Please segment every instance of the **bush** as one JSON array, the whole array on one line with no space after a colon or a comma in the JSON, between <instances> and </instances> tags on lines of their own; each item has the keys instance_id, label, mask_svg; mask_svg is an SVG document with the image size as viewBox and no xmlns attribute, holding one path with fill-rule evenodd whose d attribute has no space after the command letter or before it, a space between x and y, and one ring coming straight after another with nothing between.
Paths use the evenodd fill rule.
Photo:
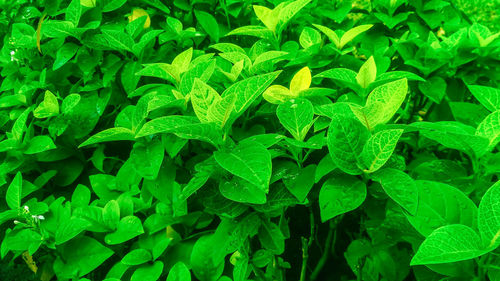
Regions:
<instances>
[{"instance_id":1,"label":"bush","mask_svg":"<svg viewBox=\"0 0 500 281\"><path fill-rule=\"evenodd\" d=\"M255 0L182 0L166 1L86 0L4 1L0 1L0 76L0 178L2 231L0 253L3 259L2 280L199 280L203 281L286 280L500 280L500 183L500 89L500 33L493 34L485 25L469 23L455 6L444 0L390 1Z\"/></svg>"}]
</instances>

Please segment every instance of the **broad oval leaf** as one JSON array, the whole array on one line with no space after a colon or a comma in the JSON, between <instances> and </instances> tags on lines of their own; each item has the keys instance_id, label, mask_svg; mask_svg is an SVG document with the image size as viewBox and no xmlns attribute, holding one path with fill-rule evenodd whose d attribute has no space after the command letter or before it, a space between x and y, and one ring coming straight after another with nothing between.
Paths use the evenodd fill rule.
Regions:
<instances>
[{"instance_id":1,"label":"broad oval leaf","mask_svg":"<svg viewBox=\"0 0 500 281\"><path fill-rule=\"evenodd\" d=\"M400 170L392 168L385 168L380 170L373 174L375 180L379 181L382 187L389 197L392 199L412 215L415 215L418 207L418 202L419 198L418 193L418 188L414 180L406 173Z\"/></svg>"},{"instance_id":2,"label":"broad oval leaf","mask_svg":"<svg viewBox=\"0 0 500 281\"><path fill-rule=\"evenodd\" d=\"M276 111L277 116L280 122L292 135L296 139L302 141L305 137L310 128L313 124L313 116L314 118L313 105L309 100L301 98L296 99L292 99L286 102L279 105Z\"/></svg>"},{"instance_id":3,"label":"broad oval leaf","mask_svg":"<svg viewBox=\"0 0 500 281\"><path fill-rule=\"evenodd\" d=\"M482 122L481 122L476 130L476 135L487 138L489 141L488 150L490 151L495 148L500 141L500 109L488 115Z\"/></svg>"},{"instance_id":4,"label":"broad oval leaf","mask_svg":"<svg viewBox=\"0 0 500 281\"><path fill-rule=\"evenodd\" d=\"M293 77L290 83L290 91L295 95L299 95L300 92L309 88L311 83L311 73L310 69L306 66L297 72Z\"/></svg>"},{"instance_id":5,"label":"broad oval leaf","mask_svg":"<svg viewBox=\"0 0 500 281\"><path fill-rule=\"evenodd\" d=\"M121 261L123 264L130 265L139 265L147 262L152 260L152 256L150 252L149 251L145 249L140 248L131 251L124 256Z\"/></svg>"},{"instance_id":6,"label":"broad oval leaf","mask_svg":"<svg viewBox=\"0 0 500 281\"><path fill-rule=\"evenodd\" d=\"M264 145L255 141L243 141L229 151L218 151L214 152L215 159L220 166L229 172L246 180L254 184L267 194L268 191L272 168L271 155Z\"/></svg>"},{"instance_id":7,"label":"broad oval leaf","mask_svg":"<svg viewBox=\"0 0 500 281\"><path fill-rule=\"evenodd\" d=\"M481 237L482 237L484 245L488 248L492 250L496 249L500 244L500 181L498 181L494 184L493 184L483 196L479 205L478 218L478 225Z\"/></svg>"},{"instance_id":8,"label":"broad oval leaf","mask_svg":"<svg viewBox=\"0 0 500 281\"><path fill-rule=\"evenodd\" d=\"M362 173L362 171L359 167L360 161L360 156L363 150L363 147L368 139L370 134L366 127L361 124L356 118L347 104L337 103L333 110L332 120L328 131L327 142L329 151L333 161L337 167L348 174L357 175Z\"/></svg>"},{"instance_id":9,"label":"broad oval leaf","mask_svg":"<svg viewBox=\"0 0 500 281\"><path fill-rule=\"evenodd\" d=\"M133 216L127 216L122 218L118 224L117 231L110 233L105 236L105 242L110 245L114 245L122 243L127 241L145 232L144 231L141 220L137 217Z\"/></svg>"},{"instance_id":10,"label":"broad oval leaf","mask_svg":"<svg viewBox=\"0 0 500 281\"><path fill-rule=\"evenodd\" d=\"M372 105L377 103L381 104L383 108L379 111L380 115L377 122L382 124L387 123L394 115L401 106L407 95L408 87L407 79L403 78L377 87L369 95L365 107L368 107Z\"/></svg>"},{"instance_id":11,"label":"broad oval leaf","mask_svg":"<svg viewBox=\"0 0 500 281\"><path fill-rule=\"evenodd\" d=\"M475 85L468 85L467 87L475 98L485 107L491 112L495 111L500 110L500 90L495 88L485 86Z\"/></svg>"},{"instance_id":12,"label":"broad oval leaf","mask_svg":"<svg viewBox=\"0 0 500 281\"><path fill-rule=\"evenodd\" d=\"M187 266L182 262L177 262L170 270L166 281L191 281L191 275Z\"/></svg>"},{"instance_id":13,"label":"broad oval leaf","mask_svg":"<svg viewBox=\"0 0 500 281\"><path fill-rule=\"evenodd\" d=\"M447 184L433 181L421 180L417 180L418 196L418 206L415 215L405 214L408 220L419 233L426 237L436 229L442 226L453 224L462 224L471 227L475 227L477 220L477 206L463 192L456 188Z\"/></svg>"},{"instance_id":14,"label":"broad oval leaf","mask_svg":"<svg viewBox=\"0 0 500 281\"><path fill-rule=\"evenodd\" d=\"M364 201L367 194L366 185L360 180L353 176L342 175L337 177L332 177L325 182L321 188L319 195L319 203L321 219L324 222L335 217L336 216L353 210L359 207Z\"/></svg>"}]
</instances>

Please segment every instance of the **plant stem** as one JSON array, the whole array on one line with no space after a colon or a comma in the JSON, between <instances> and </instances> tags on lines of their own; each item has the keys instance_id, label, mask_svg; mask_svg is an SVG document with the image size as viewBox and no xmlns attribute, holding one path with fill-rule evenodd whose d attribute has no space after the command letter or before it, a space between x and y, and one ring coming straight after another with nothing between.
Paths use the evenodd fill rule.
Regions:
<instances>
[{"instance_id":1,"label":"plant stem","mask_svg":"<svg viewBox=\"0 0 500 281\"><path fill-rule=\"evenodd\" d=\"M315 228L315 223L314 214L311 206L309 206L310 222L310 235L309 239L302 237L302 264L300 277L300 281L305 281L306 279L307 264L309 256L308 253L309 249L311 246L314 240Z\"/></svg>"},{"instance_id":2,"label":"plant stem","mask_svg":"<svg viewBox=\"0 0 500 281\"><path fill-rule=\"evenodd\" d=\"M332 241L333 241L334 236L336 236L335 227L336 224L333 223L333 221L330 221L328 234L326 240L324 248L324 251L321 257L311 275L310 280L313 281L317 279L317 278L324 266L329 257L330 249L333 243Z\"/></svg>"}]
</instances>

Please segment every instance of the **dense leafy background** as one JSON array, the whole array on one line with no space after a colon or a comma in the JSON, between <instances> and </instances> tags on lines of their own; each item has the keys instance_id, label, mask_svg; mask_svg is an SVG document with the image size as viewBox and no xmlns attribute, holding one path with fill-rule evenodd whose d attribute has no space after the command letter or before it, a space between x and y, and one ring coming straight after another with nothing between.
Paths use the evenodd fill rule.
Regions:
<instances>
[{"instance_id":1,"label":"dense leafy background","mask_svg":"<svg viewBox=\"0 0 500 281\"><path fill-rule=\"evenodd\" d=\"M471 16L470 1L421 0L328 1L316 0L180 0L168 1L84 0L0 1L0 151L1 237L1 280L192 280L211 281L278 280L500 280L500 151L500 35L494 5L485 6L493 11Z\"/></svg>"}]
</instances>

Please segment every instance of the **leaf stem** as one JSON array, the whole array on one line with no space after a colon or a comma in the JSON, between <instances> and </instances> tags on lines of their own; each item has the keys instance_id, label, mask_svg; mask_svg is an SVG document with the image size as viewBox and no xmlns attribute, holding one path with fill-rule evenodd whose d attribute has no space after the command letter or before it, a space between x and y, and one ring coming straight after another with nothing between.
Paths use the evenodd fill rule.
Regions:
<instances>
[{"instance_id":1,"label":"leaf stem","mask_svg":"<svg viewBox=\"0 0 500 281\"><path fill-rule=\"evenodd\" d=\"M336 224L331 220L329 225L329 229L324 248L324 251L321 257L313 271L311 275L310 280L313 281L317 279L328 259L329 258L330 248L336 240L336 236L337 232L333 230L337 229L336 228Z\"/></svg>"}]
</instances>

